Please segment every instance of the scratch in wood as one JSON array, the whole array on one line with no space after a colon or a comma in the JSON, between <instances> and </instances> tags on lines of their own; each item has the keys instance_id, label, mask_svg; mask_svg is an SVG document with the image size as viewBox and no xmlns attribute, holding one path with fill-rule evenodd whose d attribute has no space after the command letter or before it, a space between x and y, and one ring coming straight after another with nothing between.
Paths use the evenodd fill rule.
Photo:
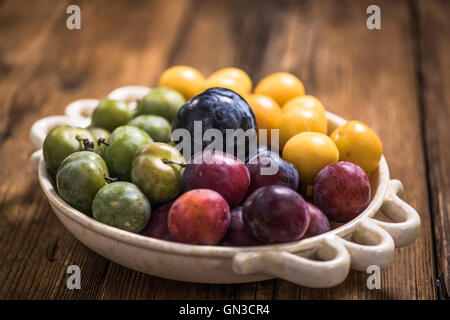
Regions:
<instances>
[{"instance_id":1,"label":"scratch in wood","mask_svg":"<svg viewBox=\"0 0 450 320\"><path fill-rule=\"evenodd\" d=\"M58 248L58 243L59 239L57 238L53 243L48 246L47 245L45 256L47 260L51 262L55 261L56 252Z\"/></svg>"}]
</instances>

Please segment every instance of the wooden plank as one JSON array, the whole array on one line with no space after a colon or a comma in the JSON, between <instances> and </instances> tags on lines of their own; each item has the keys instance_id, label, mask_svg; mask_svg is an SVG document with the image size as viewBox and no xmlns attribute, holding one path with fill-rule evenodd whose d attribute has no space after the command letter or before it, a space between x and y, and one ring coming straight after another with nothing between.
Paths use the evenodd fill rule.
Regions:
<instances>
[{"instance_id":1,"label":"wooden plank","mask_svg":"<svg viewBox=\"0 0 450 320\"><path fill-rule=\"evenodd\" d=\"M448 12L450 12L450 3L446 1L432 1L426 2L414 1L413 5L417 26L417 34L420 46L419 52L420 65L418 71L419 80L423 86L423 94L420 101L425 139L425 145L428 167L428 172L436 248L436 264L439 283L438 292L441 298L449 299L450 281L450 146L448 122L450 118L450 80L449 76L450 64L450 22L448 18Z\"/></svg>"},{"instance_id":2,"label":"wooden plank","mask_svg":"<svg viewBox=\"0 0 450 320\"><path fill-rule=\"evenodd\" d=\"M262 68L267 73L285 70L298 74L304 81L307 91L322 100L328 109L348 119L358 119L367 123L379 133L384 145L384 152L390 166L391 176L402 180L406 190L404 198L421 213L422 223L421 234L413 245L396 251L395 263L382 273L382 289L370 291L366 287L367 274L352 272L346 282L336 288L321 290L301 289L299 297L303 299L327 298L332 299L390 299L427 299L435 297L434 281L433 250L427 192L427 184L420 132L420 118L415 77L414 40L411 33L411 22L407 2L385 2L381 3L382 17L382 30L369 31L365 25L366 9L371 3L367 1L358 2L344 1L337 6L333 1L323 1L319 3L311 1L290 8L284 17L282 27L284 37L278 38L275 33L266 52ZM275 292L280 292L277 288L281 281L277 281Z\"/></svg>"}]
</instances>

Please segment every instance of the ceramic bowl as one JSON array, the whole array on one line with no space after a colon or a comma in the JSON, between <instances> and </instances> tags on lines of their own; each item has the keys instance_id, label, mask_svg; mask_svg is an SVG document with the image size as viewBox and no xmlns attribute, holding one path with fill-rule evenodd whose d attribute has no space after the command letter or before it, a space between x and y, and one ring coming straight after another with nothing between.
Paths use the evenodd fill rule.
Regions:
<instances>
[{"instance_id":1,"label":"ceramic bowl","mask_svg":"<svg viewBox=\"0 0 450 320\"><path fill-rule=\"evenodd\" d=\"M418 235L420 224L419 214L399 197L403 187L399 180L390 180L388 166L384 157L381 158L378 170L371 175L372 199L368 207L355 219L321 235L289 243L250 247L230 247L189 245L150 238L118 229L101 223L71 207L59 197L49 177L42 155L42 144L46 135L52 127L63 124L85 126L89 124L91 112L100 101L93 99L75 101L67 106L65 116L54 116L39 120L32 127L30 136L33 145L37 151L31 156L30 164L37 173L41 187L57 217L73 236L95 252L123 266L154 276L183 281L205 283L240 283L258 281L277 277L306 287L323 288L338 285L346 279L350 269L365 271L371 265L386 267L392 263L395 247L405 246L413 242ZM129 86L116 89L108 97L123 100L135 105L135 100L143 97L151 88ZM345 123L344 119L327 111L329 131Z\"/></svg>"}]
</instances>

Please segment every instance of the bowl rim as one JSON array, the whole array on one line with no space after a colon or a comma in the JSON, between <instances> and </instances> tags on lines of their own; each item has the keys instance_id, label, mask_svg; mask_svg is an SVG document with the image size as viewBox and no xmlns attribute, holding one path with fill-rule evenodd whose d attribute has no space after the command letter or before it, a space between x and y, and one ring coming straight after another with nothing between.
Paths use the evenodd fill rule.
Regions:
<instances>
[{"instance_id":1,"label":"bowl rim","mask_svg":"<svg viewBox=\"0 0 450 320\"><path fill-rule=\"evenodd\" d=\"M158 239L122 230L102 223L70 206L58 195L50 179L42 154L39 161L38 177L41 187L49 201L53 209L60 212L66 217L81 226L110 239L146 249L168 253L182 255L221 258L230 258L241 252L281 251L292 252L301 252L313 249L324 240L337 235L342 237L350 233L361 221L374 216L382 205L389 181L389 168L384 156L381 157L378 170L372 174L378 174L378 184L372 199L368 206L364 211L351 221L325 233L317 236L286 243L255 246L232 247L226 246L197 245L187 244ZM328 121L334 126L339 126L345 123L346 120L332 113L327 111L326 114Z\"/></svg>"}]
</instances>

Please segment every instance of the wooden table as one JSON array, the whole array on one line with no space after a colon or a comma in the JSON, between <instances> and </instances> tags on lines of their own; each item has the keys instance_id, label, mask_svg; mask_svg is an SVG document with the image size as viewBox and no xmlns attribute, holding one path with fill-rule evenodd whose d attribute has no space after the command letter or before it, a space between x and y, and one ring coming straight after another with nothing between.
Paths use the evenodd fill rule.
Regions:
<instances>
[{"instance_id":1,"label":"wooden table","mask_svg":"<svg viewBox=\"0 0 450 320\"><path fill-rule=\"evenodd\" d=\"M447 295L443 286L449 287L449 192L450 156L448 123L450 110L450 26L448 1L375 1L381 8L381 30L368 30L366 8L374 1L180 1L76 1L81 9L81 30L67 30L66 25L66 7L74 1L11 1L0 2L0 298L55 299L176 299L184 298L231 299L435 299ZM329 110L349 119L358 119L368 124L380 134L393 178L401 179L405 188L404 199L417 209L422 219L421 233L414 244L396 251L393 265L382 271L381 290L366 289L367 274L352 271L344 283L334 288L320 290L303 288L281 280L235 285L217 285L182 283L149 276L124 268L99 256L74 239L55 217L27 163L32 150L28 135L33 122L43 117L62 113L67 103L80 98L101 98L114 88L131 84L153 86L164 69L177 64L193 65L207 75L224 66L238 66L249 72L255 82L270 73L283 70L297 74L304 82L307 92L320 98ZM82 269L82 290L68 290L66 268L74 263Z\"/></svg>"}]
</instances>

